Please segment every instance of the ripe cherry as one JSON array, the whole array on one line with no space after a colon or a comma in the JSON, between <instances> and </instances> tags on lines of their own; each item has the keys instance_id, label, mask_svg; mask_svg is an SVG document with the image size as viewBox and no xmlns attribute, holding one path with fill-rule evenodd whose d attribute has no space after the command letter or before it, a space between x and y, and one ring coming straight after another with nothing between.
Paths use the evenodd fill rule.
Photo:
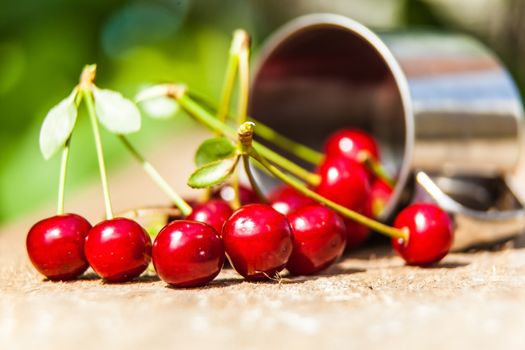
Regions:
<instances>
[{"instance_id":1,"label":"ripe cherry","mask_svg":"<svg viewBox=\"0 0 525 350\"><path fill-rule=\"evenodd\" d=\"M154 267L160 278L168 284L178 287L195 287L204 285L214 279L219 273L223 265L225 255L223 243L215 229L210 225L200 222L188 220L178 220L168 224L159 233L153 245L152 254Z\"/></svg>"},{"instance_id":2,"label":"ripe cherry","mask_svg":"<svg viewBox=\"0 0 525 350\"><path fill-rule=\"evenodd\" d=\"M85 238L91 228L90 223L84 218L75 214L64 214L47 218L36 223L29 231L26 241L27 252L32 263L39 272L51 280L70 280L75 278L82 274L88 267L88 263L84 254L84 246Z\"/></svg>"},{"instance_id":3,"label":"ripe cherry","mask_svg":"<svg viewBox=\"0 0 525 350\"><path fill-rule=\"evenodd\" d=\"M395 221L394 226L400 229L407 229L409 233L409 237L407 241L400 239L392 239L392 243L394 248L409 265L426 266L437 262L447 255L453 241L453 226L450 218L446 212L434 204L422 203L410 205L400 212Z\"/></svg>"},{"instance_id":4,"label":"ripe cherry","mask_svg":"<svg viewBox=\"0 0 525 350\"><path fill-rule=\"evenodd\" d=\"M370 194L368 202L362 209L357 211L366 216L373 218L377 218L383 211L393 191L391 186L384 181L376 178L372 183ZM347 248L350 249L356 248L362 245L370 235L371 230L367 227L354 221L349 219L345 219L345 224L347 228Z\"/></svg>"},{"instance_id":5,"label":"ripe cherry","mask_svg":"<svg viewBox=\"0 0 525 350\"><path fill-rule=\"evenodd\" d=\"M316 203L314 200L307 197L291 187L283 185L277 188L268 196L268 200L271 206L276 210L285 215L307 205L311 205Z\"/></svg>"},{"instance_id":6,"label":"ripe cherry","mask_svg":"<svg viewBox=\"0 0 525 350\"><path fill-rule=\"evenodd\" d=\"M330 136L329 137L325 145L325 154L329 157L345 157L345 158L357 161L361 151L366 151L379 162L380 158L379 149L376 142L372 136L362 130L354 129L343 129L337 131Z\"/></svg>"},{"instance_id":7,"label":"ripe cherry","mask_svg":"<svg viewBox=\"0 0 525 350\"><path fill-rule=\"evenodd\" d=\"M347 236L346 237L347 243L346 247L350 250L362 246L369 236L371 231L369 228L352 220L345 218L344 221L346 229ZM362 210L358 210L356 211L366 216L370 217L370 213L367 205L365 205Z\"/></svg>"},{"instance_id":8,"label":"ripe cherry","mask_svg":"<svg viewBox=\"0 0 525 350\"><path fill-rule=\"evenodd\" d=\"M292 252L293 240L291 228L286 217L268 205L260 204L251 204L240 208L227 220L223 227L222 236L224 242L226 253L233 267L248 280L263 280L272 277L284 268Z\"/></svg>"},{"instance_id":9,"label":"ripe cherry","mask_svg":"<svg viewBox=\"0 0 525 350\"><path fill-rule=\"evenodd\" d=\"M366 169L362 165L357 162L340 157L336 158L328 158L319 166L318 173L322 180L315 190L317 193L341 205L354 210L361 208L368 200L370 192L370 186Z\"/></svg>"},{"instance_id":10,"label":"ripe cherry","mask_svg":"<svg viewBox=\"0 0 525 350\"><path fill-rule=\"evenodd\" d=\"M287 216L291 226L294 238L293 251L286 267L292 274L299 275L307 275L316 273L326 268L336 261L344 251L346 242L346 230L343 220L333 211L321 205L317 204L301 208Z\"/></svg>"},{"instance_id":11,"label":"ripe cherry","mask_svg":"<svg viewBox=\"0 0 525 350\"><path fill-rule=\"evenodd\" d=\"M90 265L98 275L110 282L123 282L128 281L140 275L147 267L151 259L151 240L148 234L139 224L132 220L125 218L116 218L103 221L93 227L87 236L85 246L85 253Z\"/></svg>"},{"instance_id":12,"label":"ripe cherry","mask_svg":"<svg viewBox=\"0 0 525 350\"><path fill-rule=\"evenodd\" d=\"M370 200L370 211L373 217L378 217L382 213L388 202L393 192L393 188L389 184L384 181L380 179L376 179L371 183Z\"/></svg>"},{"instance_id":13,"label":"ripe cherry","mask_svg":"<svg viewBox=\"0 0 525 350\"><path fill-rule=\"evenodd\" d=\"M212 199L205 203L195 206L191 214L186 219L191 220L202 222L207 224L211 226L219 233L222 231L222 227L225 221L230 217L233 212L230 206L226 201L218 199Z\"/></svg>"},{"instance_id":14,"label":"ripe cherry","mask_svg":"<svg viewBox=\"0 0 525 350\"><path fill-rule=\"evenodd\" d=\"M250 188L241 184L239 187L239 194L241 205L244 205L254 203L258 203L259 201L257 196L255 192ZM221 199L227 202L231 202L235 195L233 187L228 184L220 187L213 193L213 198Z\"/></svg>"}]
</instances>

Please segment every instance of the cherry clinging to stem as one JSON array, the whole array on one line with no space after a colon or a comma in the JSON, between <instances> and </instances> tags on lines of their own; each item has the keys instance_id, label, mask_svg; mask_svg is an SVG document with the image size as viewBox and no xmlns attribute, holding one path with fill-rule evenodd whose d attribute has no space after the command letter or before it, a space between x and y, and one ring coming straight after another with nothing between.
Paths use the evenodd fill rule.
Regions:
<instances>
[{"instance_id":1,"label":"cherry clinging to stem","mask_svg":"<svg viewBox=\"0 0 525 350\"><path fill-rule=\"evenodd\" d=\"M128 281L140 275L147 267L151 259L151 240L148 234L139 224L132 220L124 218L115 218L102 221L91 229L86 238L85 247L85 254L90 265L98 275L110 282L123 282Z\"/></svg>"},{"instance_id":2,"label":"cherry clinging to stem","mask_svg":"<svg viewBox=\"0 0 525 350\"><path fill-rule=\"evenodd\" d=\"M218 199L211 199L204 203L198 205L194 208L192 212L187 218L188 220L192 220L205 223L209 225L215 229L219 234L222 230L223 223L232 215L233 211L229 204L225 201Z\"/></svg>"},{"instance_id":3,"label":"cherry clinging to stem","mask_svg":"<svg viewBox=\"0 0 525 350\"><path fill-rule=\"evenodd\" d=\"M328 158L344 158L364 164L368 169L370 173L370 180L377 178L381 179L390 186L394 185L392 180L380 162L381 159L379 149L375 139L369 134L362 130L356 129L341 129L329 136L325 144L325 153Z\"/></svg>"},{"instance_id":4,"label":"cherry clinging to stem","mask_svg":"<svg viewBox=\"0 0 525 350\"><path fill-rule=\"evenodd\" d=\"M263 280L273 277L284 268L292 252L293 242L292 232L287 219L281 214L268 205L262 204L251 204L242 207L233 213L223 226L222 235L227 256L235 270L248 280Z\"/></svg>"},{"instance_id":5,"label":"cherry clinging to stem","mask_svg":"<svg viewBox=\"0 0 525 350\"><path fill-rule=\"evenodd\" d=\"M302 207L287 216L291 226L294 239L292 254L286 266L291 273L297 275L308 275L316 273L326 268L336 261L342 254L345 248L346 240L346 229L343 220L333 211L319 204Z\"/></svg>"},{"instance_id":6,"label":"cherry clinging to stem","mask_svg":"<svg viewBox=\"0 0 525 350\"><path fill-rule=\"evenodd\" d=\"M368 152L375 160L380 160L379 148L372 136L358 129L341 129L329 136L325 145L325 154L329 157L343 157L352 160L357 161L363 152Z\"/></svg>"},{"instance_id":7,"label":"cherry clinging to stem","mask_svg":"<svg viewBox=\"0 0 525 350\"><path fill-rule=\"evenodd\" d=\"M281 185L275 189L269 194L268 199L271 206L282 214L286 215L308 205L316 204L316 202L310 198L305 196L294 189L290 187L285 185Z\"/></svg>"},{"instance_id":8,"label":"cherry clinging to stem","mask_svg":"<svg viewBox=\"0 0 525 350\"><path fill-rule=\"evenodd\" d=\"M378 218L383 211L391 197L393 192L392 188L389 184L384 181L380 179L375 179L371 185L369 204L369 210L374 217Z\"/></svg>"},{"instance_id":9,"label":"cherry clinging to stem","mask_svg":"<svg viewBox=\"0 0 525 350\"><path fill-rule=\"evenodd\" d=\"M215 229L204 223L188 220L176 220L164 227L159 233L154 242L152 254L154 267L160 278L168 284L178 287L195 287L204 285L215 278L219 273L223 265L225 256L223 243Z\"/></svg>"},{"instance_id":10,"label":"cherry clinging to stem","mask_svg":"<svg viewBox=\"0 0 525 350\"><path fill-rule=\"evenodd\" d=\"M49 111L42 126L40 137L40 145L45 158L49 157L62 146L62 153L58 189L57 215L41 220L31 227L26 238L26 247L28 255L32 263L37 270L51 280L68 280L76 278L89 267L84 252L84 246L85 238L91 228L91 224L82 216L74 214L64 214L65 185L68 165L71 135L76 117L78 105L81 99L78 93L78 88L75 87L71 95ZM59 121L65 122L72 117L73 125L68 125L66 133L61 136L66 138L63 144L53 142L53 134L52 125L56 126Z\"/></svg>"},{"instance_id":11,"label":"cherry clinging to stem","mask_svg":"<svg viewBox=\"0 0 525 350\"><path fill-rule=\"evenodd\" d=\"M85 218L75 214L62 214L47 218L38 222L30 229L26 239L26 246L29 258L36 269L42 274L51 280L68 280L76 278L80 275L89 267L84 252L84 246L85 238L91 228L91 226Z\"/></svg>"},{"instance_id":12,"label":"cherry clinging to stem","mask_svg":"<svg viewBox=\"0 0 525 350\"><path fill-rule=\"evenodd\" d=\"M370 186L367 173L364 167L356 161L345 159L340 157L336 158L331 157L324 160L318 170L321 180L320 184L315 188L315 192L332 201L350 209L356 210L362 207L368 200L370 193Z\"/></svg>"},{"instance_id":13,"label":"cherry clinging to stem","mask_svg":"<svg viewBox=\"0 0 525 350\"><path fill-rule=\"evenodd\" d=\"M434 204L426 203L417 203L409 206L401 211L395 219L394 226L398 228L408 230L409 236L405 239L392 239L392 244L394 248L409 265L413 265L424 266L433 264L441 260L448 252L452 244L454 236L452 221L446 212Z\"/></svg>"}]
</instances>

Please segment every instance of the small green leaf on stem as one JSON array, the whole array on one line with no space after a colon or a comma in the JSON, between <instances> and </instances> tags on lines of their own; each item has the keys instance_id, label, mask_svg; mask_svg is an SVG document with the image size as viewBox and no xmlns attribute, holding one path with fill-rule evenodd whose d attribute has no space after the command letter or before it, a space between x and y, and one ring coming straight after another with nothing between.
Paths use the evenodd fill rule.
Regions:
<instances>
[{"instance_id":1,"label":"small green leaf on stem","mask_svg":"<svg viewBox=\"0 0 525 350\"><path fill-rule=\"evenodd\" d=\"M177 102L167 96L169 91L169 85L163 84L165 85L157 85L144 89L137 94L135 98L135 101L146 114L148 116L154 119L167 119L174 116L179 111L179 106Z\"/></svg>"},{"instance_id":2,"label":"small green leaf on stem","mask_svg":"<svg viewBox=\"0 0 525 350\"><path fill-rule=\"evenodd\" d=\"M193 188L207 188L221 184L232 174L239 160L239 155L235 154L234 156L209 163L197 169L190 177L188 181L188 185Z\"/></svg>"},{"instance_id":3,"label":"small green leaf on stem","mask_svg":"<svg viewBox=\"0 0 525 350\"><path fill-rule=\"evenodd\" d=\"M46 160L51 158L56 152L63 148L66 142L69 138L73 130L77 116L77 107L75 104L75 98L79 92L76 86L72 93L49 111L45 118L40 131L40 138L39 140L41 152Z\"/></svg>"},{"instance_id":4,"label":"small green leaf on stem","mask_svg":"<svg viewBox=\"0 0 525 350\"><path fill-rule=\"evenodd\" d=\"M135 97L134 101L138 104L151 99L168 96L171 84L158 84L156 85L149 86L140 90Z\"/></svg>"},{"instance_id":5,"label":"small green leaf on stem","mask_svg":"<svg viewBox=\"0 0 525 350\"><path fill-rule=\"evenodd\" d=\"M228 138L222 137L217 137L206 140L199 146L195 155L195 162L198 167L223 159L232 157L236 153L236 148Z\"/></svg>"},{"instance_id":6,"label":"small green leaf on stem","mask_svg":"<svg viewBox=\"0 0 525 350\"><path fill-rule=\"evenodd\" d=\"M116 134L128 134L140 130L141 126L141 119L140 112L133 102L123 97L120 93L110 90L104 89L100 89L94 86L92 90L95 102L95 110L98 118L102 125L109 131Z\"/></svg>"},{"instance_id":7,"label":"small green leaf on stem","mask_svg":"<svg viewBox=\"0 0 525 350\"><path fill-rule=\"evenodd\" d=\"M154 99L146 100L140 104L141 109L145 112L145 114L153 119L168 119L174 116L178 112L179 108L178 104L173 100L166 97L159 97Z\"/></svg>"}]
</instances>

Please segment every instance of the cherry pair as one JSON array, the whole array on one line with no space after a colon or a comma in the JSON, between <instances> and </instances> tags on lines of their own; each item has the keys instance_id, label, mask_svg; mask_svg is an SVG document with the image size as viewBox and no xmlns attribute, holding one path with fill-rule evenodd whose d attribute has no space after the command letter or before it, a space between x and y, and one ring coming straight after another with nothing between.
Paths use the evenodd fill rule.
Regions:
<instances>
[{"instance_id":1,"label":"cherry pair","mask_svg":"<svg viewBox=\"0 0 525 350\"><path fill-rule=\"evenodd\" d=\"M93 228L86 219L76 214L64 214L51 217L38 222L30 229L26 242L28 254L33 264L37 270L51 280L70 280L79 276L90 266L104 279L111 282L121 282L130 280L139 275L147 268L151 258L151 240L143 228L134 221L123 218L117 218L103 221Z\"/></svg>"},{"instance_id":2,"label":"cherry pair","mask_svg":"<svg viewBox=\"0 0 525 350\"><path fill-rule=\"evenodd\" d=\"M356 162L341 158L328 158L319 168L318 173L321 178L321 182L316 189L317 193L339 204L369 216L371 215L371 208L369 204L370 192L370 187L367 174L363 166ZM293 189L286 186L278 188L269 195L269 202L276 210L284 214L288 214L307 205L315 204L316 202ZM344 219L347 235L347 248L353 248L359 246L365 241L369 234L369 229L364 226L347 219Z\"/></svg>"},{"instance_id":3,"label":"cherry pair","mask_svg":"<svg viewBox=\"0 0 525 350\"><path fill-rule=\"evenodd\" d=\"M320 184L315 188L316 192L333 201L350 209L370 217L378 217L384 208L392 193L392 187L380 178L369 168L365 167L366 160L379 164L380 158L379 148L374 138L366 132L356 129L342 129L329 136L325 144L325 159L317 169L321 179ZM362 244L369 235L370 231L367 227L349 220L345 220L347 231L347 247L353 248Z\"/></svg>"}]
</instances>

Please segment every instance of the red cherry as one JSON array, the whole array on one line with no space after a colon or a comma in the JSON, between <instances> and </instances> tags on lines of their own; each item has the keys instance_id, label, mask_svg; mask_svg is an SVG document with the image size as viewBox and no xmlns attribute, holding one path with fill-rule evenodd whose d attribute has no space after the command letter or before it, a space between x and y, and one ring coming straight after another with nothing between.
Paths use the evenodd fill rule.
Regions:
<instances>
[{"instance_id":1,"label":"red cherry","mask_svg":"<svg viewBox=\"0 0 525 350\"><path fill-rule=\"evenodd\" d=\"M257 196L255 192L250 188L240 184L239 189L239 194L241 205L244 205L254 203L258 203L259 201ZM231 202L234 197L234 188L230 185L223 185L216 190L213 194L213 198L221 199L227 202Z\"/></svg>"},{"instance_id":2,"label":"red cherry","mask_svg":"<svg viewBox=\"0 0 525 350\"><path fill-rule=\"evenodd\" d=\"M393 190L391 186L384 181L379 179L377 179L372 182L371 190L368 202L362 209L357 211L368 217L375 218L381 214L392 194ZM345 219L345 224L347 228L347 248L350 249L356 248L362 245L370 235L371 230L367 227L354 221L349 219Z\"/></svg>"},{"instance_id":3,"label":"red cherry","mask_svg":"<svg viewBox=\"0 0 525 350\"><path fill-rule=\"evenodd\" d=\"M47 218L36 223L29 231L26 241L27 252L32 263L39 272L51 280L70 280L75 278L82 274L89 266L84 253L84 246L85 238L91 228L90 223L84 218L75 214L64 214Z\"/></svg>"},{"instance_id":4,"label":"red cherry","mask_svg":"<svg viewBox=\"0 0 525 350\"><path fill-rule=\"evenodd\" d=\"M177 205L173 204L172 203L171 208L178 210L173 214L168 215L165 222L169 223L173 221L183 219L184 217L180 211ZM201 204L197 199L191 198L183 198L183 199L191 208L195 208Z\"/></svg>"},{"instance_id":5,"label":"red cherry","mask_svg":"<svg viewBox=\"0 0 525 350\"><path fill-rule=\"evenodd\" d=\"M362 246L369 236L371 231L369 228L350 219L345 218L344 221L346 228L347 249L351 250ZM360 213L366 216L370 217L370 213L366 205L363 210L356 210Z\"/></svg>"},{"instance_id":6,"label":"red cherry","mask_svg":"<svg viewBox=\"0 0 525 350\"><path fill-rule=\"evenodd\" d=\"M344 129L337 131L331 135L329 137L325 145L325 154L329 157L344 157L353 160L358 160L358 156L361 151L366 151L377 160L380 160L379 149L375 140L372 136L362 130L354 129Z\"/></svg>"},{"instance_id":7,"label":"red cherry","mask_svg":"<svg viewBox=\"0 0 525 350\"><path fill-rule=\"evenodd\" d=\"M393 192L393 188L389 184L384 181L380 179L377 179L371 183L370 200L370 211L373 217L378 217L382 213L388 202Z\"/></svg>"},{"instance_id":8,"label":"red cherry","mask_svg":"<svg viewBox=\"0 0 525 350\"><path fill-rule=\"evenodd\" d=\"M87 236L85 246L85 253L90 265L98 275L110 282L123 282L128 281L140 275L147 267L151 258L151 240L148 234L139 224L132 220L125 218L116 218L103 221L93 227Z\"/></svg>"},{"instance_id":9,"label":"red cherry","mask_svg":"<svg viewBox=\"0 0 525 350\"><path fill-rule=\"evenodd\" d=\"M338 158L328 158L319 166L318 173L322 180L315 190L317 193L341 205L354 210L361 208L368 200L370 192L370 187L367 172L363 166L357 162L340 157Z\"/></svg>"},{"instance_id":10,"label":"red cherry","mask_svg":"<svg viewBox=\"0 0 525 350\"><path fill-rule=\"evenodd\" d=\"M227 220L223 227L222 235L227 255L233 267L248 280L263 280L272 277L284 268L292 252L293 238L290 226L286 217L268 205L260 204L251 204L240 208Z\"/></svg>"},{"instance_id":11,"label":"red cherry","mask_svg":"<svg viewBox=\"0 0 525 350\"><path fill-rule=\"evenodd\" d=\"M285 215L307 205L311 205L317 203L312 199L308 198L293 188L283 185L274 190L268 197L268 200L271 206L276 210Z\"/></svg>"},{"instance_id":12,"label":"red cherry","mask_svg":"<svg viewBox=\"0 0 525 350\"><path fill-rule=\"evenodd\" d=\"M304 207L288 215L288 219L292 228L294 239L292 255L288 261L286 267L292 274L299 275L309 275L320 271L328 267L338 259L344 251L346 242L346 230L343 220L333 211L321 205L318 204Z\"/></svg>"},{"instance_id":13,"label":"red cherry","mask_svg":"<svg viewBox=\"0 0 525 350\"><path fill-rule=\"evenodd\" d=\"M401 239L392 239L392 243L394 248L409 265L426 266L437 262L446 256L452 244L454 235L452 222L447 213L434 204L422 203L410 205L400 212L395 221L394 226L400 229L406 228L409 232L409 237L406 242Z\"/></svg>"},{"instance_id":14,"label":"red cherry","mask_svg":"<svg viewBox=\"0 0 525 350\"><path fill-rule=\"evenodd\" d=\"M198 205L194 208L192 212L186 219L191 220L202 222L207 224L213 227L219 234L222 230L223 223L232 215L233 211L228 203L222 200L217 199L215 200L212 199L205 203Z\"/></svg>"},{"instance_id":15,"label":"red cherry","mask_svg":"<svg viewBox=\"0 0 525 350\"><path fill-rule=\"evenodd\" d=\"M201 222L186 220L178 220L167 225L160 231L153 245L152 256L155 269L160 278L168 284L178 287L195 287L204 285L214 279L219 273L223 265L225 253L223 243L218 234L211 226Z\"/></svg>"}]
</instances>

